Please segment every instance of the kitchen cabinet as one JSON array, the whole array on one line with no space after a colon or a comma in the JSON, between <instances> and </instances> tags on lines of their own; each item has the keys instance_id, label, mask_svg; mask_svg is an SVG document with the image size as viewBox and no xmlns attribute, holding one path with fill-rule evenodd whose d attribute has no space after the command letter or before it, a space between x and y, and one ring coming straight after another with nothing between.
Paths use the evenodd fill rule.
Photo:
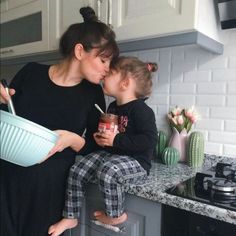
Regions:
<instances>
[{"instance_id":1,"label":"kitchen cabinet","mask_svg":"<svg viewBox=\"0 0 236 236\"><path fill-rule=\"evenodd\" d=\"M126 194L125 208L128 215L128 219L125 223L120 226L123 230L122 235L125 236L161 236L161 204L144 199L130 194ZM115 236L120 234L97 225L90 221L93 217L93 211L98 210L104 209L102 198L97 185L91 183L86 190L86 194L85 201L82 211L82 215L80 220L81 224L77 227L67 232L66 236Z\"/></svg>"},{"instance_id":2,"label":"kitchen cabinet","mask_svg":"<svg viewBox=\"0 0 236 236\"><path fill-rule=\"evenodd\" d=\"M59 6L56 12L57 12L57 16L59 20L58 20L56 24L56 28L58 29L57 39L61 38L60 37L65 31L68 27L70 25L76 23L83 22L83 19L79 11L81 7L87 6L91 6L92 8L96 10L95 0L79 0L81 1L75 0L69 0L71 1L65 0L59 0Z\"/></svg>"},{"instance_id":3,"label":"kitchen cabinet","mask_svg":"<svg viewBox=\"0 0 236 236\"><path fill-rule=\"evenodd\" d=\"M0 0L0 6L1 12L7 11L11 9L16 8L18 7L34 1L38 1L36 0Z\"/></svg>"},{"instance_id":4,"label":"kitchen cabinet","mask_svg":"<svg viewBox=\"0 0 236 236\"><path fill-rule=\"evenodd\" d=\"M2 2L6 2L7 6L7 10L13 9L26 4L31 3L29 2L38 1L36 0L6 0Z\"/></svg>"},{"instance_id":5,"label":"kitchen cabinet","mask_svg":"<svg viewBox=\"0 0 236 236\"><path fill-rule=\"evenodd\" d=\"M83 6L90 6L94 8L100 20L111 25L116 34L119 47L121 52L125 52L165 47L196 44L206 49L219 54L223 52L223 47L219 39L217 22L215 1L209 0L149 0L144 2L141 0L131 0L127 1L123 0L80 0L82 1L72 0L1 0L1 27L0 54L2 59L7 59L21 56L34 55L51 52L55 52L58 48L58 42L60 37L67 27L73 23L82 22L82 18L78 10ZM37 19L29 18L33 15ZM26 21L22 23L22 17ZM28 60L37 60L37 58ZM30 25L25 27L24 24Z\"/></svg>"},{"instance_id":6,"label":"kitchen cabinet","mask_svg":"<svg viewBox=\"0 0 236 236\"><path fill-rule=\"evenodd\" d=\"M23 56L38 53L48 52L57 50L59 39L62 34L70 24L83 21L79 11L81 7L89 5L95 8L93 0L80 0L82 1L72 0L68 1L64 0L1 0L1 29L0 52L1 58L9 58Z\"/></svg>"},{"instance_id":7,"label":"kitchen cabinet","mask_svg":"<svg viewBox=\"0 0 236 236\"><path fill-rule=\"evenodd\" d=\"M1 58L4 58L45 51L49 49L49 45L50 41L49 37L49 33L51 26L49 14L49 8L53 6L57 2L46 0L23 0L17 1L9 0L1 2L6 4L6 8L2 11L1 16L1 23L0 32L1 30L0 38L1 36L0 45L1 47L0 52Z\"/></svg>"},{"instance_id":8,"label":"kitchen cabinet","mask_svg":"<svg viewBox=\"0 0 236 236\"><path fill-rule=\"evenodd\" d=\"M104 0L103 3L106 7L112 8L109 10L112 18L111 23L117 35L117 39L118 41L139 39L158 36L166 34L173 34L193 29L194 25L195 7L196 1L190 0L175 0L171 1L165 0L151 0L143 2L142 0L131 0L127 1L125 0L109 1L113 3L110 5L105 3L110 0Z\"/></svg>"},{"instance_id":9,"label":"kitchen cabinet","mask_svg":"<svg viewBox=\"0 0 236 236\"><path fill-rule=\"evenodd\" d=\"M100 19L112 25L113 29L116 33L117 39L121 46L121 51L128 51L142 49L148 49L158 47L175 46L181 44L189 44L195 40L204 47L217 52L221 53L223 49L220 43L219 34L217 23L217 14L214 1L210 0L150 0L146 1L138 0L118 0L114 1L110 0L102 0L100 10L104 12L104 8L110 8L105 11L108 15ZM173 37L176 35L183 36L181 37ZM136 42L140 40L140 45ZM104 16L101 11L100 15ZM190 38L190 33L192 33Z\"/></svg>"},{"instance_id":10,"label":"kitchen cabinet","mask_svg":"<svg viewBox=\"0 0 236 236\"><path fill-rule=\"evenodd\" d=\"M214 219L201 215L190 212L180 209L165 205L164 204L163 209L162 218L163 216L162 225L162 236L190 236L188 235L195 236L218 236L231 235L235 235L236 229L236 225Z\"/></svg>"}]
</instances>

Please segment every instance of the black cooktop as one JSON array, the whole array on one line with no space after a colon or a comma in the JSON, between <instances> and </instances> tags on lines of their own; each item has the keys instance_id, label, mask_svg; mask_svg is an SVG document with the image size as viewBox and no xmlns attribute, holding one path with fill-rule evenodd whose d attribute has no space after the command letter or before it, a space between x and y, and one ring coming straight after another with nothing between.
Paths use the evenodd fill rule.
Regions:
<instances>
[{"instance_id":1,"label":"black cooktop","mask_svg":"<svg viewBox=\"0 0 236 236\"><path fill-rule=\"evenodd\" d=\"M235 174L236 170L236 166L226 163L217 163L216 167L210 170L203 173L199 172L193 177L165 191L169 194L185 198L204 203L230 210L236 211L236 176Z\"/></svg>"}]
</instances>

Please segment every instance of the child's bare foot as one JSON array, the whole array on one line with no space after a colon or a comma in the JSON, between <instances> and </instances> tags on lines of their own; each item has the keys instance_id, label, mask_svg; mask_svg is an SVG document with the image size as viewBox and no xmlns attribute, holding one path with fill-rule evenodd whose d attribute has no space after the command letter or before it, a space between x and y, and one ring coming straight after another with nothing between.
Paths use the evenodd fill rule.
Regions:
<instances>
[{"instance_id":1,"label":"child's bare foot","mask_svg":"<svg viewBox=\"0 0 236 236\"><path fill-rule=\"evenodd\" d=\"M58 236L64 232L65 230L73 228L77 226L78 222L78 220L76 219L68 219L64 218L55 224L50 226L48 232L49 235L54 236Z\"/></svg>"},{"instance_id":2,"label":"child's bare foot","mask_svg":"<svg viewBox=\"0 0 236 236\"><path fill-rule=\"evenodd\" d=\"M94 215L96 219L97 220L103 223L110 225L115 225L120 224L126 221L128 217L126 213L124 213L120 216L118 218L114 218L106 215L103 211L98 211L94 212Z\"/></svg>"}]
</instances>

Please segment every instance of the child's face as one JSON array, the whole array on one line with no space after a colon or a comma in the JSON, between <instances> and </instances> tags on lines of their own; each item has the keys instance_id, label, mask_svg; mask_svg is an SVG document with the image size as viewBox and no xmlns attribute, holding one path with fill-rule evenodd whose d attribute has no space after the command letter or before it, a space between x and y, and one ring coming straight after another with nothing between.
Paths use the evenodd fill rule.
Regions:
<instances>
[{"instance_id":1,"label":"child's face","mask_svg":"<svg viewBox=\"0 0 236 236\"><path fill-rule=\"evenodd\" d=\"M111 70L108 74L104 79L103 86L103 90L106 95L111 96L116 98L117 95L119 91L121 79L121 74L118 72L114 70Z\"/></svg>"}]
</instances>

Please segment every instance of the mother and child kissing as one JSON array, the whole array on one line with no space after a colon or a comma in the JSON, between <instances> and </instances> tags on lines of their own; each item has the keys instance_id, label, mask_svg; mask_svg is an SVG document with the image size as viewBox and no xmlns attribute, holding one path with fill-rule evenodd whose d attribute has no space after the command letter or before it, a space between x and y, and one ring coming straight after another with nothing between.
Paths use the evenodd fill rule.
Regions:
<instances>
[{"instance_id":1,"label":"mother and child kissing","mask_svg":"<svg viewBox=\"0 0 236 236\"><path fill-rule=\"evenodd\" d=\"M146 63L135 57L119 57L110 64L110 70L103 80L103 90L105 94L116 99L108 105L107 113L118 115L118 129L114 132L110 131L102 132L97 132L93 135L96 142L101 148L101 150L91 153L79 159L70 169L67 185L64 209L62 214L63 218L58 222L49 227L48 234L52 236L57 236L61 234L66 230L77 226L79 222L85 187L92 178L96 178L104 200L105 210L98 210L93 213L96 220L109 225L117 225L126 221L128 216L124 208L125 197L124 186L128 184L133 184L142 183L148 176L151 166L151 161L157 141L157 131L154 113L150 107L145 103L145 99L151 94L152 82L151 74L157 70L157 65L154 63Z\"/></svg>"}]
</instances>

